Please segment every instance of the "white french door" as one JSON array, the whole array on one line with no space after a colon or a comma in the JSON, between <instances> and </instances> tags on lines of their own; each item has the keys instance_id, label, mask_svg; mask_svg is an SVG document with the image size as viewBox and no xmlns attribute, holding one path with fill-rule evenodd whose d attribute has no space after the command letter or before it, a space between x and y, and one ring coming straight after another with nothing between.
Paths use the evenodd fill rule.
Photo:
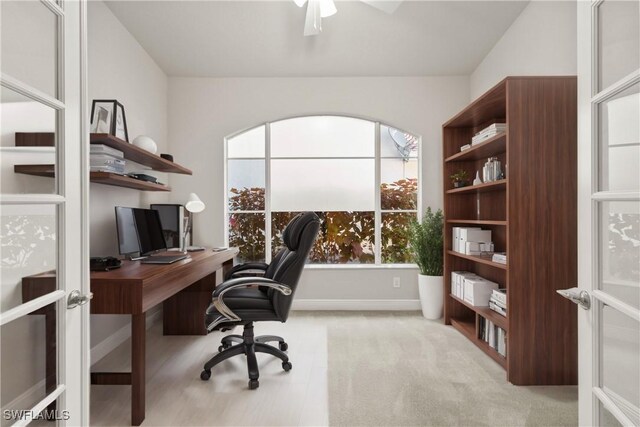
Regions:
<instances>
[{"instance_id":1,"label":"white french door","mask_svg":"<svg viewBox=\"0 0 640 427\"><path fill-rule=\"evenodd\" d=\"M53 420L60 425L89 425L89 307L81 297L77 308L69 308L70 293L76 289L80 296L89 295L87 206L88 190L86 107L86 2L73 0L9 1L1 0L0 5L0 92L0 352L2 425L40 424L43 419ZM40 177L18 172L33 166L45 170Z\"/></svg>"},{"instance_id":2,"label":"white french door","mask_svg":"<svg viewBox=\"0 0 640 427\"><path fill-rule=\"evenodd\" d=\"M593 1L578 1L579 156L579 286L590 295L590 309L579 310L579 389L580 425L640 425L640 34L640 3L636 0L605 0Z\"/></svg>"}]
</instances>

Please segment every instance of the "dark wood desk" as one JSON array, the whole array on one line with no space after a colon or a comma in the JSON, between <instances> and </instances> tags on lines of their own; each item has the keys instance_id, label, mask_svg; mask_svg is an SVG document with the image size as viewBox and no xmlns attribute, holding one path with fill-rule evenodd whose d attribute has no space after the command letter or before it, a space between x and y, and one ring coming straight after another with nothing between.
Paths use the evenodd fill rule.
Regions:
<instances>
[{"instance_id":1,"label":"dark wood desk","mask_svg":"<svg viewBox=\"0 0 640 427\"><path fill-rule=\"evenodd\" d=\"M221 282L225 271L232 267L234 258L238 252L237 247L219 252L214 252L210 249L191 253L189 259L166 265L141 264L137 261L124 261L121 268L108 272L92 272L91 277L91 291L94 295L90 308L91 314L112 314L131 315L132 347L131 372L91 372L91 384L108 385L132 385L132 425L140 425L145 418L145 371L146 311L163 302L163 330L165 335L207 335L204 323L204 313L211 300L211 294L217 284ZM23 301L29 301L56 289L55 272L22 278ZM55 338L55 315L44 313L47 317L47 348L56 345L48 341ZM47 378L55 378L55 358L53 363L47 362Z\"/></svg>"}]
</instances>

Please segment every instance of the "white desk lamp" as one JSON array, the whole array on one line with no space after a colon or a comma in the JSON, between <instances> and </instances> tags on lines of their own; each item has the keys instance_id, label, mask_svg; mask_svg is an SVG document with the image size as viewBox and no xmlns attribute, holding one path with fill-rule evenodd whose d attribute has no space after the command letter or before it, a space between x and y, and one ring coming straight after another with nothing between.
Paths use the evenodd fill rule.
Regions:
<instances>
[{"instance_id":1,"label":"white desk lamp","mask_svg":"<svg viewBox=\"0 0 640 427\"><path fill-rule=\"evenodd\" d=\"M190 246L186 246L186 238L192 228L193 218L192 219L193 214L199 213L203 211L206 207L204 203L195 193L190 193L188 200L185 204L185 208L190 214L188 217L182 241L182 245L183 251L194 251L203 250L204 248L200 247Z\"/></svg>"}]
</instances>

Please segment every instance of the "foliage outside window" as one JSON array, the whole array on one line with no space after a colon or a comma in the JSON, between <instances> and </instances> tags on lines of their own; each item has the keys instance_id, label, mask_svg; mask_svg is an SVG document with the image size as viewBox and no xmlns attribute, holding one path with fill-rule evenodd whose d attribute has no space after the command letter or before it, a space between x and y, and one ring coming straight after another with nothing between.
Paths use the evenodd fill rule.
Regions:
<instances>
[{"instance_id":1,"label":"foliage outside window","mask_svg":"<svg viewBox=\"0 0 640 427\"><path fill-rule=\"evenodd\" d=\"M301 211L313 210L322 218L320 232L309 257L309 262L319 264L399 264L412 262L407 239L409 224L417 217L419 184L418 179L417 137L387 126L362 120L336 116L318 116L286 120L252 129L227 140L227 209L228 245L240 247L239 258L243 261L268 261L282 244L282 232L291 218ZM376 227L379 227L380 242L376 242ZM267 147L267 135L272 143ZM379 184L375 183L378 169Z\"/></svg>"}]
</instances>

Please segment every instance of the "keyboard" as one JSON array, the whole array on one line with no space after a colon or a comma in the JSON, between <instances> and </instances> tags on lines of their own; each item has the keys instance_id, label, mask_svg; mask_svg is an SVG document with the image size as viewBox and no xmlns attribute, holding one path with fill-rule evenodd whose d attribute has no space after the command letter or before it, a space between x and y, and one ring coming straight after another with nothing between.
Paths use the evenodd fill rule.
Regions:
<instances>
[{"instance_id":1,"label":"keyboard","mask_svg":"<svg viewBox=\"0 0 640 427\"><path fill-rule=\"evenodd\" d=\"M189 256L188 255L182 254L183 255L160 256L151 256L140 261L143 264L171 264L178 261L185 259Z\"/></svg>"}]
</instances>

